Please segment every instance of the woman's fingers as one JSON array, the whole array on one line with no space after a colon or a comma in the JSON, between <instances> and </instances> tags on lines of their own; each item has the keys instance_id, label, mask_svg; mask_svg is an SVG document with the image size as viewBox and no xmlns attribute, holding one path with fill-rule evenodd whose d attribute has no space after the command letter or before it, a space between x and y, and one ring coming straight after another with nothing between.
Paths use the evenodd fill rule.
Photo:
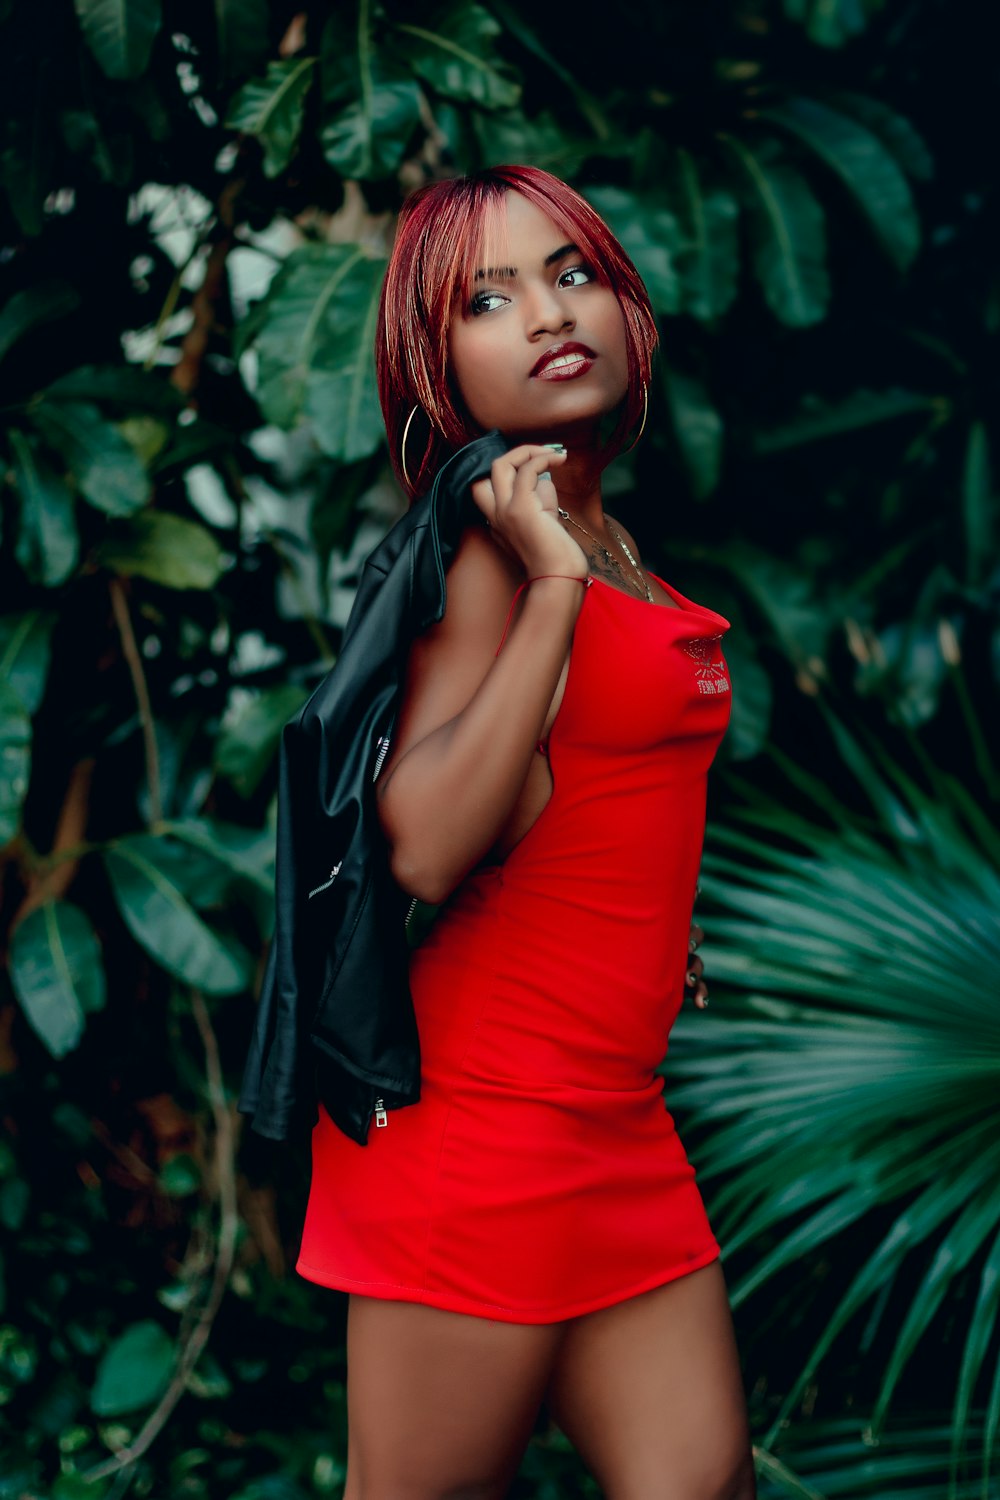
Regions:
<instances>
[{"instance_id":1,"label":"woman's fingers","mask_svg":"<svg viewBox=\"0 0 1000 1500\"><path fill-rule=\"evenodd\" d=\"M685 977L685 989L692 997L696 1006L702 1009L706 1008L708 1004L708 989L702 977L704 970L703 960L697 956L689 956L687 971ZM692 925L691 950L702 940L703 934L700 928Z\"/></svg>"},{"instance_id":2,"label":"woman's fingers","mask_svg":"<svg viewBox=\"0 0 1000 1500\"><path fill-rule=\"evenodd\" d=\"M489 477L475 482L471 487L473 499L491 525L496 525L499 513L516 501L524 499L537 488L539 476L566 459L566 452L542 445L519 445L493 462Z\"/></svg>"}]
</instances>

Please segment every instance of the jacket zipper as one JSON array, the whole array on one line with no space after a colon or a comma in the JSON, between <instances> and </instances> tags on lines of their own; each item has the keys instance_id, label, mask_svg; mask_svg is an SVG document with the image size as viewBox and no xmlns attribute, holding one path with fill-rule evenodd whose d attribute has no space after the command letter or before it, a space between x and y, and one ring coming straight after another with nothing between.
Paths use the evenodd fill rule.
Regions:
<instances>
[{"instance_id":1,"label":"jacket zipper","mask_svg":"<svg viewBox=\"0 0 1000 1500\"><path fill-rule=\"evenodd\" d=\"M336 866L331 869L329 877L327 880L312 890L308 892L308 899L327 889L331 886L339 872L343 863L341 860Z\"/></svg>"},{"instance_id":2,"label":"jacket zipper","mask_svg":"<svg viewBox=\"0 0 1000 1500\"><path fill-rule=\"evenodd\" d=\"M375 1102L375 1118L377 1127L383 1127L387 1126L387 1113L384 1106L384 1101L382 1097L378 1097Z\"/></svg>"}]
</instances>

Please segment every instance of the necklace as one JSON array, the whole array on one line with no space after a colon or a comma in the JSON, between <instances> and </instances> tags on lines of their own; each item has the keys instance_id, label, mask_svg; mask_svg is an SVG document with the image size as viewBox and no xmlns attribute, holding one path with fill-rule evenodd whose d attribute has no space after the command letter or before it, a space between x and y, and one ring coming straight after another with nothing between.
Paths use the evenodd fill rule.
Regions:
<instances>
[{"instance_id":1,"label":"necklace","mask_svg":"<svg viewBox=\"0 0 1000 1500\"><path fill-rule=\"evenodd\" d=\"M589 538L594 544L606 562L617 572L623 583L628 582L628 577L619 559L611 552L590 532L572 517L568 512L559 506L558 513L561 519L568 521ZM654 598L642 571L620 533L611 521L607 518L606 523L614 539L621 549L634 570L647 602L654 603Z\"/></svg>"}]
</instances>

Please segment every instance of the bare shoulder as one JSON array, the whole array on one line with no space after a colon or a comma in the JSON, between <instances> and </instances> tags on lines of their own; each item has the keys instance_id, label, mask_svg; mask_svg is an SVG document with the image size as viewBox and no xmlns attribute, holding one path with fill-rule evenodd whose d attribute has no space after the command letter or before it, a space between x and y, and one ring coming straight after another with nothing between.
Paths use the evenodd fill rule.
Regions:
<instances>
[{"instance_id":1,"label":"bare shoulder","mask_svg":"<svg viewBox=\"0 0 1000 1500\"><path fill-rule=\"evenodd\" d=\"M411 642L392 749L379 782L382 792L389 784L394 766L412 745L462 712L483 680L495 656L506 617L523 572L501 549L485 527L469 526L463 532L446 576L446 605L444 617Z\"/></svg>"}]
</instances>

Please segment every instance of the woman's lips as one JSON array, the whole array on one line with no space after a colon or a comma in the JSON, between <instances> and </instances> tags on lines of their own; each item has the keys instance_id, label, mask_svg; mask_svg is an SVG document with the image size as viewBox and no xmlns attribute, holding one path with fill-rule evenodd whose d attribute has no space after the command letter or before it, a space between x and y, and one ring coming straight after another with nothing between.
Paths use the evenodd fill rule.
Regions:
<instances>
[{"instance_id":1,"label":"woman's lips","mask_svg":"<svg viewBox=\"0 0 1000 1500\"><path fill-rule=\"evenodd\" d=\"M586 373L593 365L598 356L588 347L578 343L567 342L550 348L538 360L530 373L531 378L553 381L560 381L574 379Z\"/></svg>"}]
</instances>

